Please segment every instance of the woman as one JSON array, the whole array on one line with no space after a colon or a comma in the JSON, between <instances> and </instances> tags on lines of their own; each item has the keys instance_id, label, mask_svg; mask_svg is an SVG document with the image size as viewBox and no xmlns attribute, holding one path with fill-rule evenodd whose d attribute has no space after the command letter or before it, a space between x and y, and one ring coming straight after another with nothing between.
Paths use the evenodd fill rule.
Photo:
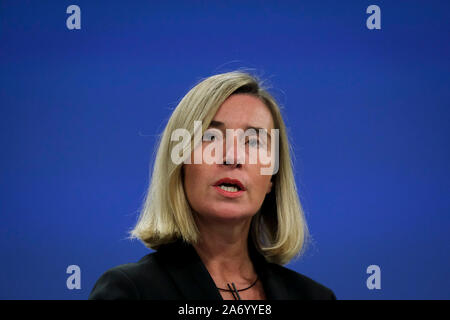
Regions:
<instances>
[{"instance_id":1,"label":"woman","mask_svg":"<svg viewBox=\"0 0 450 320\"><path fill-rule=\"evenodd\" d=\"M112 268L102 275L91 292L90 299L230 299L254 300L275 299L335 299L334 292L318 283L282 266L302 252L307 236L307 228L294 181L286 130L278 105L255 77L243 72L229 72L207 78L190 90L174 111L161 137L148 193L139 219L131 235L157 251L147 255L138 262ZM271 162L263 162L261 157L251 161L255 150L268 152Z\"/></svg>"}]
</instances>

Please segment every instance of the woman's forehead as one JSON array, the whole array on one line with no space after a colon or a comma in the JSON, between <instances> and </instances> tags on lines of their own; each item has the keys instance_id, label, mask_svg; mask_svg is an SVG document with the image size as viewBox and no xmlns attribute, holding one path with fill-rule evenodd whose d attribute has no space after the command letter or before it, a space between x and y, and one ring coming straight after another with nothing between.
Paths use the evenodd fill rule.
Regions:
<instances>
[{"instance_id":1,"label":"woman's forehead","mask_svg":"<svg viewBox=\"0 0 450 320\"><path fill-rule=\"evenodd\" d=\"M274 124L273 123L272 115L269 109L259 98L246 94L237 94L229 97L219 108L212 120L210 126L221 128L261 128L269 130L273 128Z\"/></svg>"}]
</instances>

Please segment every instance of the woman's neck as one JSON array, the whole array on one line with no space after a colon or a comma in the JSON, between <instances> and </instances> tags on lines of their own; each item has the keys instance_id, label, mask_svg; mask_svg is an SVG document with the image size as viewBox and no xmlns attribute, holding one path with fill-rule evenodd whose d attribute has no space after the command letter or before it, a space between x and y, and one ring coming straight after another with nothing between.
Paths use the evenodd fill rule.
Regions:
<instances>
[{"instance_id":1,"label":"woman's neck","mask_svg":"<svg viewBox=\"0 0 450 320\"><path fill-rule=\"evenodd\" d=\"M194 247L211 275L218 285L229 282L234 282L236 285L240 283L245 285L249 282L254 281L256 274L248 252L248 237L251 220L242 221L233 223L218 223L202 221L202 219L198 219L197 223L200 233L200 238L198 242Z\"/></svg>"}]
</instances>

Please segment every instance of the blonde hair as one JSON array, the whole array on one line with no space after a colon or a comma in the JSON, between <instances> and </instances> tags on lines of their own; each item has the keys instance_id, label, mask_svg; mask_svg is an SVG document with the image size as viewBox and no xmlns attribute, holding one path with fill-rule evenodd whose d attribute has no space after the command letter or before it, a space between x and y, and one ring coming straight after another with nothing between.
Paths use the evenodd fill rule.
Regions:
<instances>
[{"instance_id":1,"label":"blonde hair","mask_svg":"<svg viewBox=\"0 0 450 320\"><path fill-rule=\"evenodd\" d=\"M279 130L279 170L272 178L273 185L271 193L267 194L260 209L252 219L250 233L255 247L270 263L285 264L303 252L308 235L308 229L298 195L293 173L288 139L285 125L281 115L280 109L274 99L256 77L246 72L234 71L209 77L200 82L185 95L173 112L160 138L150 183L137 224L130 233L132 238L138 238L148 247L157 250L161 245L180 239L193 244L199 240L199 233L183 187L182 174L182 164L175 164L171 159L171 152L176 142L171 140L171 134L176 129L182 128L188 130L193 138L194 121L202 121L202 134L209 126L211 121L222 104L230 95L240 93L249 94L259 98L270 109L274 122L274 127Z\"/></svg>"}]
</instances>

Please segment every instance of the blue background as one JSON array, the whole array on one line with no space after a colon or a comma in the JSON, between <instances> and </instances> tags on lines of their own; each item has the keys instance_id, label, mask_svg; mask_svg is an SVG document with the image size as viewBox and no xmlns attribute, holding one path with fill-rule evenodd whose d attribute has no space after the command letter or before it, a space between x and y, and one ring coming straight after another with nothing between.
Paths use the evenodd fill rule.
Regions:
<instances>
[{"instance_id":1,"label":"blue background","mask_svg":"<svg viewBox=\"0 0 450 320\"><path fill-rule=\"evenodd\" d=\"M165 1L2 1L0 5L0 162L0 299L86 299L94 283L103 272L116 265L136 261L149 252L140 242L126 240L127 232L134 224L149 182L149 168L156 139L177 103L198 80L213 74L245 67L270 80L273 94L284 107L283 111L294 144L296 179L313 240L305 256L287 266L330 287L340 299L450 299L450 293L450 183L450 156L449 23L450 1ZM68 30L66 9L71 3L81 7L81 30ZM381 7L381 30L368 30L366 9L371 3ZM66 269L71 263L81 267L81 290L68 290ZM366 269L371 263L381 267L381 290L368 290Z\"/></svg>"}]
</instances>

